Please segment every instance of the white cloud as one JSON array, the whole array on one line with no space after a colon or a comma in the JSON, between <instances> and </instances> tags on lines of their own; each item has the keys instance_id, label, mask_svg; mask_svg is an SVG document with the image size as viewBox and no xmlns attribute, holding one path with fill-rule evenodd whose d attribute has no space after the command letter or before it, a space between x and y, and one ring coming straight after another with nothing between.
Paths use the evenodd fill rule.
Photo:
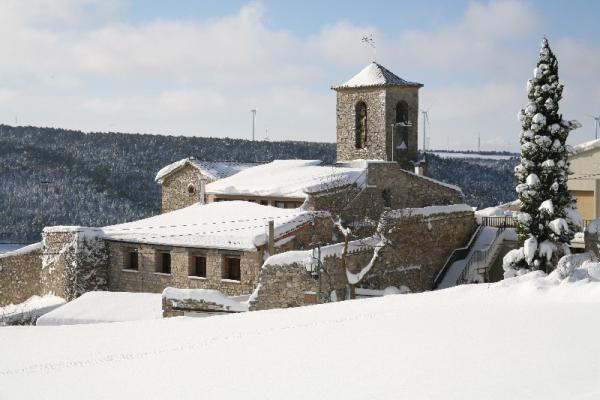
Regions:
<instances>
[{"instance_id":1,"label":"white cloud","mask_svg":"<svg viewBox=\"0 0 600 400\"><path fill-rule=\"evenodd\" d=\"M348 71L359 71L372 56L370 49L359 43L362 36L373 33L377 42L377 59L404 78L424 82L420 104L430 108L432 142L444 148L449 135L457 146L471 147L473 135L480 130L485 144L513 143L519 128L514 116L526 99L524 87L536 58L535 48L544 26L540 15L530 3L511 1L472 2L458 21L445 23L432 30L384 32L373 26L338 21L305 38L281 29L275 30L268 27L265 10L260 3L250 3L232 15L202 20L158 20L134 24L121 21L118 12L127 6L122 0L6 0L0 3L0 47L4 48L0 62L0 76L12 84L0 92L0 101L11 106L0 110L0 118L10 122L16 113L27 123L95 130L117 129L158 133L207 134L221 136L248 137L250 108L258 107L260 132L267 128L274 139L335 140L335 98L329 87L350 78ZM596 76L600 63L598 46L564 37L555 41L565 85L565 111L579 111L591 102L600 103L600 87ZM565 115L584 120L579 115Z\"/></svg>"}]
</instances>

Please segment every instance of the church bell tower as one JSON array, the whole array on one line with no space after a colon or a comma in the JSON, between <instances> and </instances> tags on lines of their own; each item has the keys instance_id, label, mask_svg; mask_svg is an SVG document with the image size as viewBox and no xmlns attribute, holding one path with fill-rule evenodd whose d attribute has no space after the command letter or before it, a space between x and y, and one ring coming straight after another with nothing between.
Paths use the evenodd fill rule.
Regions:
<instances>
[{"instance_id":1,"label":"church bell tower","mask_svg":"<svg viewBox=\"0 0 600 400\"><path fill-rule=\"evenodd\" d=\"M337 162L360 159L393 161L398 162L405 169L412 170L418 154L418 91L423 85L419 83L405 81L382 66L373 62L344 84L332 88L337 94L336 106L337 120L336 126L337 146Z\"/></svg>"}]
</instances>

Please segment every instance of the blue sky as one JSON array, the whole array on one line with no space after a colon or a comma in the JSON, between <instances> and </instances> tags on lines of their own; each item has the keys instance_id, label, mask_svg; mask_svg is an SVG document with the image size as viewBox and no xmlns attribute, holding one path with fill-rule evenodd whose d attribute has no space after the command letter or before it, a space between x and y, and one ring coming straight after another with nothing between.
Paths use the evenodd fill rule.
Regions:
<instances>
[{"instance_id":1,"label":"blue sky","mask_svg":"<svg viewBox=\"0 0 600 400\"><path fill-rule=\"evenodd\" d=\"M593 121L586 114L600 114L600 58L599 29L600 2L580 1L431 1L409 2L387 1L244 1L38 0L4 0L0 5L0 44L4 50L0 63L0 123L66 127L88 131L112 131L207 136L249 137L251 108L258 108L258 134L276 140L300 139L333 142L335 138L335 94L329 88L350 78L373 59L372 52L359 43L362 36L372 33L377 43L377 60L405 79L422 82L421 106L430 110L430 147L461 149L473 148L480 131L483 148L517 150L519 129L515 114L526 101L525 84L535 64L540 38L546 34L559 58L561 79L566 87L561 108L566 118L580 120L585 126L572 134L571 143L592 139Z\"/></svg>"}]
</instances>

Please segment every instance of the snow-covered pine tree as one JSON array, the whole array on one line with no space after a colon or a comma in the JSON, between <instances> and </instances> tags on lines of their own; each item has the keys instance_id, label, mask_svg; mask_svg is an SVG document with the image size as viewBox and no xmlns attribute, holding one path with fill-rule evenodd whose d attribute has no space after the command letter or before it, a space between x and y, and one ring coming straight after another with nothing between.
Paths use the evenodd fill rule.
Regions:
<instances>
[{"instance_id":1,"label":"snow-covered pine tree","mask_svg":"<svg viewBox=\"0 0 600 400\"><path fill-rule=\"evenodd\" d=\"M517 216L517 233L522 247L507 254L504 260L505 277L509 277L521 272L538 269L549 270L560 255L569 253L568 245L581 224L581 219L576 211L576 205L567 187L567 180L570 173L566 141L570 131L581 126L577 121L565 121L559 111L559 102L562 97L563 86L559 83L557 59L550 48L547 39L543 38L537 65L533 72L533 77L527 81L528 103L519 113L518 117L522 124L522 132L520 137L521 151L521 162L515 169L515 174L518 180L516 191L522 204L521 212Z\"/></svg>"}]
</instances>

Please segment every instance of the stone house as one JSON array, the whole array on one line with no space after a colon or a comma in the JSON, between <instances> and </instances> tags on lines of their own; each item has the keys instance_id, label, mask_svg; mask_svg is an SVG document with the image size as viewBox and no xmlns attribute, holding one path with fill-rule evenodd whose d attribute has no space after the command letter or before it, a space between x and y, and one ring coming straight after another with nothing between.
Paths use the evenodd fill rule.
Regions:
<instances>
[{"instance_id":1,"label":"stone house","mask_svg":"<svg viewBox=\"0 0 600 400\"><path fill-rule=\"evenodd\" d=\"M258 165L257 163L248 163L205 161L195 159L194 157L189 157L178 161L168 165L161 169L156 175L155 180L162 187L162 211L163 213L186 207L204 200L204 188L207 184L227 177L237 173L245 169Z\"/></svg>"}]
</instances>

